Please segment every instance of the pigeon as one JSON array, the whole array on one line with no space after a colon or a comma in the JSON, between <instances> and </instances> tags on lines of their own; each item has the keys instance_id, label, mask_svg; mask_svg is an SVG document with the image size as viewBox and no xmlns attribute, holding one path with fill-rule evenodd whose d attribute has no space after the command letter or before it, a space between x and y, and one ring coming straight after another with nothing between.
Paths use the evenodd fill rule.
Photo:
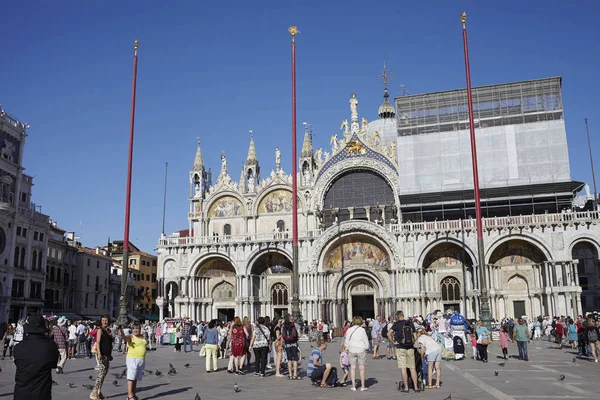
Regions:
<instances>
[{"instance_id":1,"label":"pigeon","mask_svg":"<svg viewBox=\"0 0 600 400\"><path fill-rule=\"evenodd\" d=\"M154 374L154 371L150 370L146 370L144 371L150 375Z\"/></svg>"},{"instance_id":2,"label":"pigeon","mask_svg":"<svg viewBox=\"0 0 600 400\"><path fill-rule=\"evenodd\" d=\"M572 362L575 363L576 363L576 359L577 361L576 357L573 357Z\"/></svg>"},{"instance_id":3,"label":"pigeon","mask_svg":"<svg viewBox=\"0 0 600 400\"><path fill-rule=\"evenodd\" d=\"M158 370L156 370L155 373L156 376L159 377L162 375L162 372Z\"/></svg>"},{"instance_id":4,"label":"pigeon","mask_svg":"<svg viewBox=\"0 0 600 400\"><path fill-rule=\"evenodd\" d=\"M447 398L443 399L446 400L452 400L451 393Z\"/></svg>"},{"instance_id":5,"label":"pigeon","mask_svg":"<svg viewBox=\"0 0 600 400\"><path fill-rule=\"evenodd\" d=\"M169 369L168 374L171 375L177 374L177 372L173 365L170 362L169 364Z\"/></svg>"},{"instance_id":6,"label":"pigeon","mask_svg":"<svg viewBox=\"0 0 600 400\"><path fill-rule=\"evenodd\" d=\"M119 379L121 379L127 376L127 368L125 368L122 372Z\"/></svg>"},{"instance_id":7,"label":"pigeon","mask_svg":"<svg viewBox=\"0 0 600 400\"><path fill-rule=\"evenodd\" d=\"M93 390L94 389L94 385L86 384L81 385L85 388L89 390Z\"/></svg>"},{"instance_id":8,"label":"pigeon","mask_svg":"<svg viewBox=\"0 0 600 400\"><path fill-rule=\"evenodd\" d=\"M505 366L505 362L497 364L502 367L503 367Z\"/></svg>"},{"instance_id":9,"label":"pigeon","mask_svg":"<svg viewBox=\"0 0 600 400\"><path fill-rule=\"evenodd\" d=\"M88 380L93 380L94 379L92 375L91 374L88 378L90 379Z\"/></svg>"},{"instance_id":10,"label":"pigeon","mask_svg":"<svg viewBox=\"0 0 600 400\"><path fill-rule=\"evenodd\" d=\"M239 393L241 390L238 385L237 382L235 383L233 388L236 393Z\"/></svg>"},{"instance_id":11,"label":"pigeon","mask_svg":"<svg viewBox=\"0 0 600 400\"><path fill-rule=\"evenodd\" d=\"M112 382L114 383L113 384L114 386L118 386L118 381L116 380Z\"/></svg>"},{"instance_id":12,"label":"pigeon","mask_svg":"<svg viewBox=\"0 0 600 400\"><path fill-rule=\"evenodd\" d=\"M564 375L560 375L559 380L562 381L566 378L565 377Z\"/></svg>"},{"instance_id":13,"label":"pigeon","mask_svg":"<svg viewBox=\"0 0 600 400\"><path fill-rule=\"evenodd\" d=\"M67 383L67 386L70 388L76 388L76 385L73 383Z\"/></svg>"},{"instance_id":14,"label":"pigeon","mask_svg":"<svg viewBox=\"0 0 600 400\"><path fill-rule=\"evenodd\" d=\"M53 380L52 381L52 385L58 385L58 383Z\"/></svg>"},{"instance_id":15,"label":"pigeon","mask_svg":"<svg viewBox=\"0 0 600 400\"><path fill-rule=\"evenodd\" d=\"M201 400L201 399L198 393L196 393L194 400Z\"/></svg>"},{"instance_id":16,"label":"pigeon","mask_svg":"<svg viewBox=\"0 0 600 400\"><path fill-rule=\"evenodd\" d=\"M190 364L188 363L187 363L183 365L185 366L183 367L190 368Z\"/></svg>"}]
</instances>

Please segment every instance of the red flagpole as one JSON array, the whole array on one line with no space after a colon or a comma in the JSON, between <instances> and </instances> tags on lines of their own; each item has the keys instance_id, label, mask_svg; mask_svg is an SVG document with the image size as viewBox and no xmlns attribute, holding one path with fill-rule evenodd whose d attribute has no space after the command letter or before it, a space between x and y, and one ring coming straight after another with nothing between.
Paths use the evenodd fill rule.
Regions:
<instances>
[{"instance_id":1,"label":"red flagpole","mask_svg":"<svg viewBox=\"0 0 600 400\"><path fill-rule=\"evenodd\" d=\"M293 266L292 277L292 315L295 321L301 324L302 319L299 304L299 290L298 251L298 227L297 174L297 144L296 127L297 123L296 118L296 71L295 48L295 37L298 31L296 26L291 26L288 30L292 38L291 46L292 54L292 254L292 262Z\"/></svg>"},{"instance_id":2,"label":"red flagpole","mask_svg":"<svg viewBox=\"0 0 600 400\"><path fill-rule=\"evenodd\" d=\"M137 73L138 53L139 40L134 40L134 56L131 111L128 159L127 179L126 190L125 218L124 227L123 250L123 272L121 284L120 312L119 317L119 324L125 324L127 321L127 304L126 300L129 257L129 241L130 219L131 197L131 187L132 169L133 151L134 129Z\"/></svg>"},{"instance_id":3,"label":"red flagpole","mask_svg":"<svg viewBox=\"0 0 600 400\"><path fill-rule=\"evenodd\" d=\"M485 254L484 250L480 194L478 172L478 167L473 109L472 93L468 47L466 24L466 12L462 12L461 17L463 38L465 66L467 86L468 109L473 174L474 186L474 194L476 214L477 239L478 257L478 269L480 274L481 288L480 300L481 300L479 317L489 329L490 328L491 318L485 275Z\"/></svg>"}]
</instances>

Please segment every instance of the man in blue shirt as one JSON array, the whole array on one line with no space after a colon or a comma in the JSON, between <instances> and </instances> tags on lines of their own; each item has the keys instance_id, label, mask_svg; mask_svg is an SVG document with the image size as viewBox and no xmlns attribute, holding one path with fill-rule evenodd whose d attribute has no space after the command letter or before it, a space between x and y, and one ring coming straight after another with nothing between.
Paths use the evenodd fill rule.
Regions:
<instances>
[{"instance_id":1,"label":"man in blue shirt","mask_svg":"<svg viewBox=\"0 0 600 400\"><path fill-rule=\"evenodd\" d=\"M314 382L318 382L319 378L321 381L320 383L321 387L329 387L326 383L327 379L331 373L332 367L330 363L323 364L322 356L322 352L327 349L327 342L323 338L319 338L317 342L317 347L312 350L307 368L307 376Z\"/></svg>"},{"instance_id":2,"label":"man in blue shirt","mask_svg":"<svg viewBox=\"0 0 600 400\"><path fill-rule=\"evenodd\" d=\"M382 357L378 354L379 347L381 340L381 333L382 329L381 320L381 316L377 316L376 320L374 322L372 327L372 331L371 335L373 348L373 359L378 359Z\"/></svg>"}]
</instances>

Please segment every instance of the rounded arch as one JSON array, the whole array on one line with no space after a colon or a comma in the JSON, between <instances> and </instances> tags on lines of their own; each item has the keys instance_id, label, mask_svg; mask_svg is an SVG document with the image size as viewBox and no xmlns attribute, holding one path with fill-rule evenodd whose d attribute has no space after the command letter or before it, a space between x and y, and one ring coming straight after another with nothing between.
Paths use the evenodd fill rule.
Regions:
<instances>
[{"instance_id":1,"label":"rounded arch","mask_svg":"<svg viewBox=\"0 0 600 400\"><path fill-rule=\"evenodd\" d=\"M314 209L323 209L324 205L325 195L329 190L335 181L342 175L348 172L361 170L365 170L373 172L381 176L393 190L396 206L399 207L399 198L400 188L397 171L385 163L374 159L361 157L349 157L338 162L327 169L323 174L319 176L315 184L315 192L313 198L314 203L313 205Z\"/></svg>"},{"instance_id":2,"label":"rounded arch","mask_svg":"<svg viewBox=\"0 0 600 400\"><path fill-rule=\"evenodd\" d=\"M309 270L313 271L322 270L322 264L327 252L336 241L345 236L352 235L364 235L378 242L388 254L390 262L389 269L394 269L400 263L400 250L394 236L388 231L381 226L369 222L356 220L341 222L330 227L314 242L311 260Z\"/></svg>"},{"instance_id":3,"label":"rounded arch","mask_svg":"<svg viewBox=\"0 0 600 400\"><path fill-rule=\"evenodd\" d=\"M207 253L198 256L190 262L191 267L188 271L188 277L192 277L197 275L200 270L202 266L204 266L206 262L213 258L218 258L229 263L233 267L233 271L237 274L237 270L235 262L231 259L228 255L220 253Z\"/></svg>"},{"instance_id":4,"label":"rounded arch","mask_svg":"<svg viewBox=\"0 0 600 400\"><path fill-rule=\"evenodd\" d=\"M179 296L180 287L179 289L179 284L176 279L178 278L174 278L165 282L165 297L172 301L174 299Z\"/></svg>"},{"instance_id":5,"label":"rounded arch","mask_svg":"<svg viewBox=\"0 0 600 400\"><path fill-rule=\"evenodd\" d=\"M444 302L459 302L462 300L461 289L461 284L460 280L456 277L452 275L448 275L440 280L440 284L441 300Z\"/></svg>"},{"instance_id":6,"label":"rounded arch","mask_svg":"<svg viewBox=\"0 0 600 400\"><path fill-rule=\"evenodd\" d=\"M418 251L419 256L417 262L417 266L425 268L424 264L426 257L430 256L432 251L439 245L444 243L451 244L456 246L466 254L470 260L472 267L475 262L476 258L474 251L465 243L453 238L448 237L446 238L442 238L428 243L425 247Z\"/></svg>"},{"instance_id":7,"label":"rounded arch","mask_svg":"<svg viewBox=\"0 0 600 400\"><path fill-rule=\"evenodd\" d=\"M505 240L496 246L493 252L491 252L488 259L488 263L498 265L522 265L539 264L549 259L542 249L533 242L519 238L510 238L509 240Z\"/></svg>"},{"instance_id":8,"label":"rounded arch","mask_svg":"<svg viewBox=\"0 0 600 400\"><path fill-rule=\"evenodd\" d=\"M279 281L274 283L270 286L270 290L269 292L273 307L274 306L280 307L289 305L289 291L288 286L284 283Z\"/></svg>"},{"instance_id":9,"label":"rounded arch","mask_svg":"<svg viewBox=\"0 0 600 400\"><path fill-rule=\"evenodd\" d=\"M600 255L600 243L595 239L589 236L585 235L579 235L579 236L572 240L569 246L569 254L572 255L576 245L582 244L586 244L590 246L595 249L596 255L596 256Z\"/></svg>"},{"instance_id":10,"label":"rounded arch","mask_svg":"<svg viewBox=\"0 0 600 400\"><path fill-rule=\"evenodd\" d=\"M515 273L507 278L505 286L506 290L513 294L521 292L529 292L529 283L526 277L518 273Z\"/></svg>"},{"instance_id":11,"label":"rounded arch","mask_svg":"<svg viewBox=\"0 0 600 400\"><path fill-rule=\"evenodd\" d=\"M211 292L211 295L214 301L230 301L235 299L236 295L236 290L233 284L227 281L223 280L214 285Z\"/></svg>"},{"instance_id":12,"label":"rounded arch","mask_svg":"<svg viewBox=\"0 0 600 400\"><path fill-rule=\"evenodd\" d=\"M532 235L530 235L523 233L508 236L504 236L499 238L490 245L489 245L485 251L485 256L486 264L490 263L491 256L498 247L507 242L514 240L521 240L527 242L532 245L536 246L543 254L546 260L550 260L554 259L554 258L550 251L550 246L546 242L539 238Z\"/></svg>"},{"instance_id":13,"label":"rounded arch","mask_svg":"<svg viewBox=\"0 0 600 400\"><path fill-rule=\"evenodd\" d=\"M253 215L258 215L262 213L270 214L271 213L276 214L289 213L291 212L292 194L292 190L291 186L284 184L274 184L276 185L269 186L260 191L257 195L252 207L253 207L252 211ZM297 197L298 206L298 210L303 210L303 203L299 194ZM277 205L274 205L273 202L269 203L268 209L266 208L269 201L269 196L274 197L276 194ZM262 207L264 211L260 211Z\"/></svg>"},{"instance_id":14,"label":"rounded arch","mask_svg":"<svg viewBox=\"0 0 600 400\"><path fill-rule=\"evenodd\" d=\"M391 251L387 244L378 237L362 232L347 232L339 235L322 249L319 259L319 264L323 272L328 271L335 272L345 270L352 267L368 266L382 270L387 270L391 269Z\"/></svg>"},{"instance_id":15,"label":"rounded arch","mask_svg":"<svg viewBox=\"0 0 600 400\"><path fill-rule=\"evenodd\" d=\"M236 275L236 270L234 264L227 258L214 253L213 255L205 258L194 267L192 276L215 277L231 277Z\"/></svg>"},{"instance_id":16,"label":"rounded arch","mask_svg":"<svg viewBox=\"0 0 600 400\"><path fill-rule=\"evenodd\" d=\"M245 208L245 204L244 199L238 192L228 190L216 192L213 196L209 196L206 202L206 206L204 209L204 218L216 218L209 215L212 208L217 205L220 200L224 200L229 197L232 197L239 202L239 213L237 209L235 211L235 215L229 215L232 216L239 216L244 215L248 212Z\"/></svg>"},{"instance_id":17,"label":"rounded arch","mask_svg":"<svg viewBox=\"0 0 600 400\"><path fill-rule=\"evenodd\" d=\"M286 273L281 270L286 269L291 273L293 268L292 261L292 255L283 249L264 248L262 249L258 249L249 256L248 259L245 270L245 275L260 275L269 270L273 273Z\"/></svg>"},{"instance_id":18,"label":"rounded arch","mask_svg":"<svg viewBox=\"0 0 600 400\"><path fill-rule=\"evenodd\" d=\"M472 251L466 244L454 239L448 238L434 241L430 244L420 253L417 266L421 267L424 269L440 267L447 268L461 267L463 263L466 267L472 267L476 259Z\"/></svg>"},{"instance_id":19,"label":"rounded arch","mask_svg":"<svg viewBox=\"0 0 600 400\"><path fill-rule=\"evenodd\" d=\"M336 297L340 299L345 297L345 292L357 281L363 280L365 279L373 284L374 291L379 298L383 298L385 296L384 281L381 277L378 272L362 269L357 269L345 273L342 280L342 276L337 277L333 282L333 286L335 289Z\"/></svg>"}]
</instances>

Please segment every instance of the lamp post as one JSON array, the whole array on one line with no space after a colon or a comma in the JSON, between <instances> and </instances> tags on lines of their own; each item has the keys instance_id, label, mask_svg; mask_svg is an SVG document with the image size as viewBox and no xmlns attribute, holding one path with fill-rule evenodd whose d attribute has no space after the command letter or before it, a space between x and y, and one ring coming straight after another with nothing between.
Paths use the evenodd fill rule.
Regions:
<instances>
[{"instance_id":1,"label":"lamp post","mask_svg":"<svg viewBox=\"0 0 600 400\"><path fill-rule=\"evenodd\" d=\"M133 150L134 128L137 72L138 52L139 40L134 40L134 61L133 72L132 95L132 100L130 124L129 146L126 193L125 216L123 248L123 272L121 282L120 309L117 323L122 326L127 323L127 297L129 254L129 234L130 222L131 186Z\"/></svg>"},{"instance_id":2,"label":"lamp post","mask_svg":"<svg viewBox=\"0 0 600 400\"><path fill-rule=\"evenodd\" d=\"M476 215L477 238L478 260L478 268L480 276L481 291L480 298L480 318L486 327L491 328L491 315L487 285L485 275L485 258L482 225L482 221L478 173L478 168L475 131L470 73L466 24L466 12L462 12L461 16L464 50L465 68L466 72L467 90L470 137L471 145L472 165L474 185L474 192Z\"/></svg>"}]
</instances>

